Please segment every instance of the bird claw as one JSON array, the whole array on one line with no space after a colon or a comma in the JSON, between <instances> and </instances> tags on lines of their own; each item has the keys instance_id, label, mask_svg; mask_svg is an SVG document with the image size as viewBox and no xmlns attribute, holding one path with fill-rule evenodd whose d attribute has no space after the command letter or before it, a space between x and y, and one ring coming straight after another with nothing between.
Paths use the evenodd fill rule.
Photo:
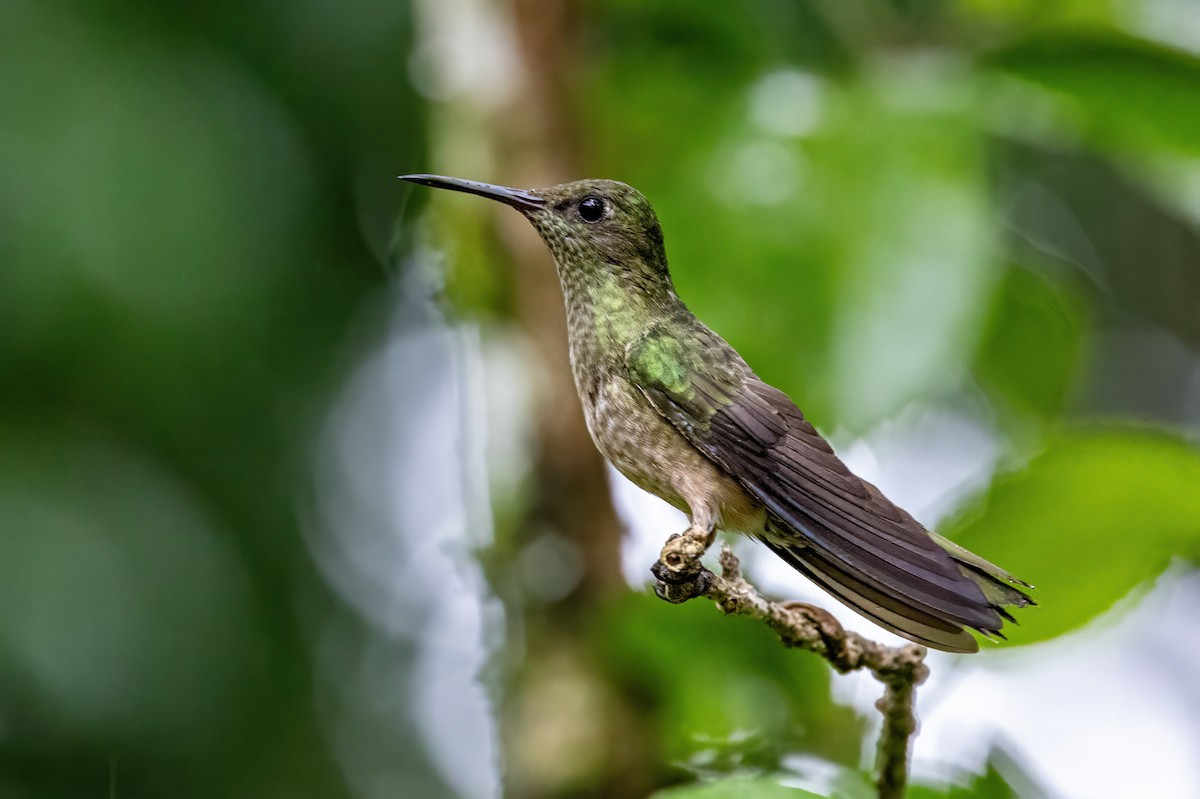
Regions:
<instances>
[{"instance_id":1,"label":"bird claw","mask_svg":"<svg viewBox=\"0 0 1200 799\"><path fill-rule=\"evenodd\" d=\"M677 604L702 595L709 589L713 575L701 565L701 559L709 543L710 531L701 531L693 527L683 534L674 534L669 537L660 554L660 559L649 569L658 581L654 591L661 599Z\"/></svg>"},{"instance_id":2,"label":"bird claw","mask_svg":"<svg viewBox=\"0 0 1200 799\"><path fill-rule=\"evenodd\" d=\"M701 535L675 534L670 537L662 548L658 562L668 574L666 581L677 583L689 579L700 571L702 567L700 561L709 543Z\"/></svg>"},{"instance_id":3,"label":"bird claw","mask_svg":"<svg viewBox=\"0 0 1200 799\"><path fill-rule=\"evenodd\" d=\"M693 571L688 573L680 573L671 570L664 561L660 559L651 566L650 571L659 582L671 585L678 585L690 582L696 578L697 572Z\"/></svg>"},{"instance_id":4,"label":"bird claw","mask_svg":"<svg viewBox=\"0 0 1200 799\"><path fill-rule=\"evenodd\" d=\"M685 576L673 573L659 560L651 567L651 571L657 579L655 587L655 593L658 597L674 604L679 604L705 594L711 585L711 573L706 569L701 568L699 572Z\"/></svg>"}]
</instances>

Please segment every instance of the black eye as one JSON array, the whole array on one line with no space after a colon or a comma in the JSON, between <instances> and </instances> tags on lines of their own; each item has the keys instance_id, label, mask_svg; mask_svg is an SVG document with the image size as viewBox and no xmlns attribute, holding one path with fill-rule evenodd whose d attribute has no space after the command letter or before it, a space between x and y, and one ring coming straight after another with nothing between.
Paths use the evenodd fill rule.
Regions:
<instances>
[{"instance_id":1,"label":"black eye","mask_svg":"<svg viewBox=\"0 0 1200 799\"><path fill-rule=\"evenodd\" d=\"M580 215L585 222L595 222L603 217L605 210L605 203L601 198L593 196L589 196L580 201L578 207Z\"/></svg>"}]
</instances>

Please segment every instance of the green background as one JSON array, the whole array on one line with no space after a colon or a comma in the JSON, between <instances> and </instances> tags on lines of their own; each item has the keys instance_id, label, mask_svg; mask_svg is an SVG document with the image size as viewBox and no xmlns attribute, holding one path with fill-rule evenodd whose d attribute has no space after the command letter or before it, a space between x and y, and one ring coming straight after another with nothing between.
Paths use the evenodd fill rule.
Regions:
<instances>
[{"instance_id":1,"label":"green background","mask_svg":"<svg viewBox=\"0 0 1200 799\"><path fill-rule=\"evenodd\" d=\"M0 27L0 794L7 797L422 796L462 795L463 778L439 760L422 717L422 618L478 658L499 753L480 762L511 763L527 734L505 720L525 658L521 614L557 602L553 581L538 580L545 562L558 568L580 554L555 550L553 533L513 543L538 486L528 484L530 402L539 370L517 323L523 278L491 207L412 189L397 174L440 171L499 180L466 119L501 137L518 124L490 105L487 85L433 87L426 74L476 25L514 50L475 55L501 74L522 47L495 33L508 4L301 1L187 6L133 1L8 0ZM939 530L1036 584L1039 609L1022 614L1013 649L1076 633L1175 564L1177 579L1191 580L1200 557L1200 40L1170 42L1161 3L859 0L574 3L569 146L586 174L637 185L655 203L681 296L823 429L849 442L914 409L964 412L996 442L995 474L958 502ZM835 795L863 795L870 719L830 698L830 673L818 660L784 650L752 623L722 618L710 606L666 607L638 588L612 592L602 610L582 620L579 656L637 709L639 783L665 797L804 796L791 782L795 754L818 758L837 770ZM1001 752L982 775L953 775L960 787L924 786L914 796L1008 796L1020 791L1021 765ZM511 795L601 796L586 768ZM405 595L434 550L462 565L456 582ZM459 628L439 592L466 594L483 610ZM388 559L339 538L338 530L368 528ZM429 513L393 513L388 505L411 497L438 497ZM339 425L340 414L367 407L382 427Z\"/></svg>"}]
</instances>

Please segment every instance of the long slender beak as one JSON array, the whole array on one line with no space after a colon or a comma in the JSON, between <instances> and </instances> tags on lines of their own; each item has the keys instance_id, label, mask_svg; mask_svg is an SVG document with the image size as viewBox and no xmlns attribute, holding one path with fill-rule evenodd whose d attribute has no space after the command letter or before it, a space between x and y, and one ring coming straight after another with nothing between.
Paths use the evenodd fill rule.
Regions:
<instances>
[{"instance_id":1,"label":"long slender beak","mask_svg":"<svg viewBox=\"0 0 1200 799\"><path fill-rule=\"evenodd\" d=\"M399 175L402 180L424 185L483 196L509 205L523 211L539 209L545 207L545 200L533 191L517 189L456 178L426 174Z\"/></svg>"}]
</instances>

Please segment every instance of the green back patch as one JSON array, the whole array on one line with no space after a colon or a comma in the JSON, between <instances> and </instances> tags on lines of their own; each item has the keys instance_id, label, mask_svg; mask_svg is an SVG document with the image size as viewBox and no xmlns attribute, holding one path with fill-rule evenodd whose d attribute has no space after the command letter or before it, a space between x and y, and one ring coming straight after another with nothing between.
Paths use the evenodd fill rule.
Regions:
<instances>
[{"instance_id":1,"label":"green back patch","mask_svg":"<svg viewBox=\"0 0 1200 799\"><path fill-rule=\"evenodd\" d=\"M647 385L657 387L672 395L685 396L690 388L691 365L686 347L679 340L660 330L655 330L640 341L630 353L629 361L630 367L636 377Z\"/></svg>"}]
</instances>

